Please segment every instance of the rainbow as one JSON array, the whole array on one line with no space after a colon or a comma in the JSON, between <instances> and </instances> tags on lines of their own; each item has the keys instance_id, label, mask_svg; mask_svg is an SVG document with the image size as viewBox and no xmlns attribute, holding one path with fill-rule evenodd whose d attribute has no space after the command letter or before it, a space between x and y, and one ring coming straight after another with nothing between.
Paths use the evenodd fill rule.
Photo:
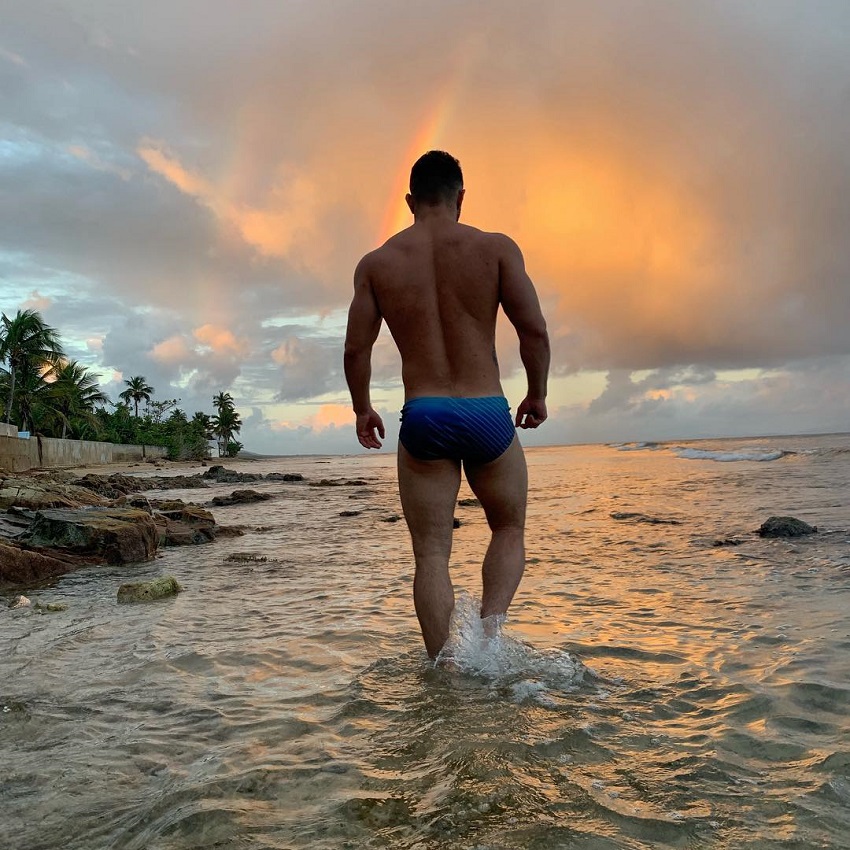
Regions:
<instances>
[{"instance_id":1,"label":"rainbow","mask_svg":"<svg viewBox=\"0 0 850 850\"><path fill-rule=\"evenodd\" d=\"M409 169L418 157L429 150L441 148L446 150L446 130L464 85L469 70L483 48L483 40L474 35L462 47L455 71L446 78L431 101L417 129L405 150L391 187L391 191L382 217L377 242L382 243L397 232L412 224L411 213L404 200L409 188Z\"/></svg>"}]
</instances>

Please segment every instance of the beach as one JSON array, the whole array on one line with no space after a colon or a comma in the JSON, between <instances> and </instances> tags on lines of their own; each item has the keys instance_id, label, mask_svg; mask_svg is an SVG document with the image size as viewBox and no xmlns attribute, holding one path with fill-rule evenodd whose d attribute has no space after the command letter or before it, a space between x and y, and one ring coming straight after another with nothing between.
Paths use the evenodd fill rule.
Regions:
<instances>
[{"instance_id":1,"label":"beach","mask_svg":"<svg viewBox=\"0 0 850 850\"><path fill-rule=\"evenodd\" d=\"M411 602L412 561L390 454L224 461L234 471L304 477L147 492L148 497L194 501L241 534L198 545L161 548L148 563L87 566L39 587L10 590L66 610L0 609L0 728L2 847L51 848L463 848L469 850L520 848L850 848L850 616L850 435L529 449L530 491L526 573L500 640L484 640L475 616L487 527L479 506L459 503L451 570L458 591L452 665L435 668L424 653ZM117 605L118 585L172 574L184 589L173 598L138 605ZM753 532L770 516L793 516L818 527L817 533L794 539L764 539ZM194 475L209 467L143 464L118 470L133 475ZM271 497L261 503L214 507L211 500L245 486ZM464 483L458 499L473 497Z\"/></svg>"}]
</instances>

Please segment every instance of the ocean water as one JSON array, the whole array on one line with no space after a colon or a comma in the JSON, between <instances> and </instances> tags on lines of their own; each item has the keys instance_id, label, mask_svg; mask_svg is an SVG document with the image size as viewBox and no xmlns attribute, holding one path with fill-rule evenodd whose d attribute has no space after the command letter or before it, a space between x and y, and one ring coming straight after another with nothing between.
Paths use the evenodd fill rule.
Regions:
<instances>
[{"instance_id":1,"label":"ocean water","mask_svg":"<svg viewBox=\"0 0 850 850\"><path fill-rule=\"evenodd\" d=\"M0 608L0 848L187 850L191 848L461 848L473 850L512 848L752 848L850 848L850 435L531 449L527 571L501 635L488 639L476 615L480 564L488 534L480 507L458 506L452 571L458 593L450 664L435 667L424 654L411 601L412 558L395 487L393 455L262 460L241 469L304 473L308 482L247 485L274 495L273 501L215 510L219 523L246 525L246 535L203 546L167 550L156 562L119 568L89 568L27 593L33 601L66 603L68 611L49 614ZM131 607L114 602L120 582L173 573L186 589L175 599ZM763 540L752 533L768 516L790 514L820 527L817 536L792 540ZM223 484L206 491L169 491L200 502L235 488ZM322 478L339 486L310 486Z\"/></svg>"}]
</instances>

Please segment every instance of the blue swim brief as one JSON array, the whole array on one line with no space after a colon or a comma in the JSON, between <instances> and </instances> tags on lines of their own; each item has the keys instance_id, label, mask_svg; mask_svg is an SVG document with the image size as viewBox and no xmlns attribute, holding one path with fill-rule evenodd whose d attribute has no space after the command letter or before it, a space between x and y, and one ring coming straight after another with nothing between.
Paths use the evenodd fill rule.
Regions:
<instances>
[{"instance_id":1,"label":"blue swim brief","mask_svg":"<svg viewBox=\"0 0 850 850\"><path fill-rule=\"evenodd\" d=\"M411 455L420 460L448 459L478 463L486 463L496 459L507 450L514 438L515 429L507 400L502 396L465 398L451 397L418 397L406 402L401 412L400 442Z\"/></svg>"}]
</instances>

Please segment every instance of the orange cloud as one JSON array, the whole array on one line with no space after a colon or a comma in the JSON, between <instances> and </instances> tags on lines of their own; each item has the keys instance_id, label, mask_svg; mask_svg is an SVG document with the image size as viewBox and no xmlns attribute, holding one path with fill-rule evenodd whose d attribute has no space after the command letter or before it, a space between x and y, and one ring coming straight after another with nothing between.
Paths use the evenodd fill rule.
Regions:
<instances>
[{"instance_id":1,"label":"orange cloud","mask_svg":"<svg viewBox=\"0 0 850 850\"><path fill-rule=\"evenodd\" d=\"M167 364L178 364L185 361L192 353L191 349L187 345L185 339L179 335L175 335L157 344L151 351L151 355L154 359Z\"/></svg>"},{"instance_id":2,"label":"orange cloud","mask_svg":"<svg viewBox=\"0 0 850 850\"><path fill-rule=\"evenodd\" d=\"M52 298L40 294L37 290L33 290L30 294L27 300L23 302L22 307L25 309L31 309L42 312L50 307L54 303Z\"/></svg>"},{"instance_id":3,"label":"orange cloud","mask_svg":"<svg viewBox=\"0 0 850 850\"><path fill-rule=\"evenodd\" d=\"M222 327L210 324L206 324L193 330L193 335L199 343L210 348L217 354L241 354L245 352L247 346L244 342L240 342L230 330Z\"/></svg>"},{"instance_id":4,"label":"orange cloud","mask_svg":"<svg viewBox=\"0 0 850 850\"><path fill-rule=\"evenodd\" d=\"M354 426L354 415L347 405L331 403L321 405L315 413L306 417L299 421L283 420L272 422L270 427L275 431L283 431L303 428L307 428L315 432L320 432L332 428Z\"/></svg>"},{"instance_id":5,"label":"orange cloud","mask_svg":"<svg viewBox=\"0 0 850 850\"><path fill-rule=\"evenodd\" d=\"M243 240L264 256L278 258L294 258L314 262L323 253L322 242L314 231L317 211L317 193L311 180L304 174L290 167L280 167L275 175L270 176L270 185L265 204L261 206L246 202L241 196L240 182L230 175L219 185L184 167L176 156L167 151L162 144L151 140L144 140L136 151L150 170L166 179L182 192L195 198L212 212L220 222L236 230Z\"/></svg>"}]
</instances>

